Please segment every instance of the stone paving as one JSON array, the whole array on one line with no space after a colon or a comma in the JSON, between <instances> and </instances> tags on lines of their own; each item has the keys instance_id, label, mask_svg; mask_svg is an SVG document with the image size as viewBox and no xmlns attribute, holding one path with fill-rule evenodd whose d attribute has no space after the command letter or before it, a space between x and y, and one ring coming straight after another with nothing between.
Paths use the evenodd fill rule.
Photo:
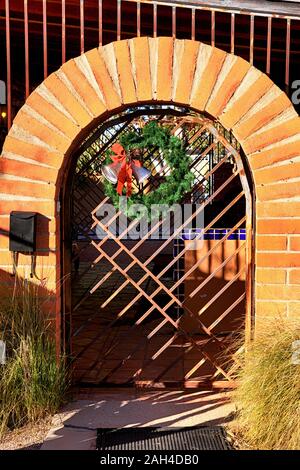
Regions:
<instances>
[{"instance_id":1,"label":"stone paving","mask_svg":"<svg viewBox=\"0 0 300 470\"><path fill-rule=\"evenodd\" d=\"M90 392L78 395L76 399L69 403L53 420L53 426L43 443L42 450L95 450L97 428L148 427L146 426L174 427L222 425L230 421L235 411L235 405L231 402L229 393L217 393L202 391L193 391L189 392L175 391L141 392L133 390L119 390L115 389L101 392Z\"/></svg>"}]
</instances>

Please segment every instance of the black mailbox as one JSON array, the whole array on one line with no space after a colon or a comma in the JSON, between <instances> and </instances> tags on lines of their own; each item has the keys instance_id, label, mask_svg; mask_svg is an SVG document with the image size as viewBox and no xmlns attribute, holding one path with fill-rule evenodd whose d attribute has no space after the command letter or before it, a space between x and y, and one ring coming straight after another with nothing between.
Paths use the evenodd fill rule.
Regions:
<instances>
[{"instance_id":1,"label":"black mailbox","mask_svg":"<svg viewBox=\"0 0 300 470\"><path fill-rule=\"evenodd\" d=\"M10 221L9 244L9 250L13 252L27 252L32 253L36 251L36 225L37 213L31 212L26 212L12 211L10 215Z\"/></svg>"}]
</instances>

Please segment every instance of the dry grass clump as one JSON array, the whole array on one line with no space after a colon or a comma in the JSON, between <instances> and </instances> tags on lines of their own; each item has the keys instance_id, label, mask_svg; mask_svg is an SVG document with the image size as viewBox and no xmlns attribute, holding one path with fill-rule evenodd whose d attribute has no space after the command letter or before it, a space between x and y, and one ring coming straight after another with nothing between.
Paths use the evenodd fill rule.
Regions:
<instances>
[{"instance_id":1,"label":"dry grass clump","mask_svg":"<svg viewBox=\"0 0 300 470\"><path fill-rule=\"evenodd\" d=\"M248 348L243 361L243 365L238 372L237 376L238 386L234 394L234 398L239 409L237 422L247 443L252 447L263 450L280 449L292 450L300 448L300 355L294 349L298 346L294 342L300 340L300 321L277 320L265 322Z\"/></svg>"},{"instance_id":2,"label":"dry grass clump","mask_svg":"<svg viewBox=\"0 0 300 470\"><path fill-rule=\"evenodd\" d=\"M0 436L8 429L14 429L30 422L36 421L48 415L56 412L62 403L69 383L67 370L63 359L57 361L55 343L50 332L50 324L42 310L38 298L36 287L21 281L16 287L11 297L2 297L0 304L0 339L6 341L7 355L6 365L0 365L1 370L0 381Z\"/></svg>"}]
</instances>

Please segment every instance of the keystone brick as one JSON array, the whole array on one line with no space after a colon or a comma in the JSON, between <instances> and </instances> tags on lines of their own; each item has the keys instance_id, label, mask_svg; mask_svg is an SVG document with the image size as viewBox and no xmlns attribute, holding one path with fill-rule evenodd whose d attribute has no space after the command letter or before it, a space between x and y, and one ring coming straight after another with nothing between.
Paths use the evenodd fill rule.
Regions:
<instances>
[{"instance_id":1,"label":"keystone brick","mask_svg":"<svg viewBox=\"0 0 300 470\"><path fill-rule=\"evenodd\" d=\"M134 57L135 70L136 78L136 89L137 97L138 101L148 101L152 99L152 89L150 67L150 58L149 45L148 38L144 37L141 37L132 39L133 43Z\"/></svg>"},{"instance_id":2,"label":"keystone brick","mask_svg":"<svg viewBox=\"0 0 300 470\"><path fill-rule=\"evenodd\" d=\"M160 37L158 40L158 51L157 74L157 101L171 101L172 93L172 79L173 57L173 52L174 42L172 38Z\"/></svg>"},{"instance_id":3,"label":"keystone brick","mask_svg":"<svg viewBox=\"0 0 300 470\"><path fill-rule=\"evenodd\" d=\"M175 102L185 104L189 102L192 87L199 48L199 43L195 42L196 41L184 40L184 46L183 57L178 69L178 77L176 91L174 99Z\"/></svg>"}]
</instances>

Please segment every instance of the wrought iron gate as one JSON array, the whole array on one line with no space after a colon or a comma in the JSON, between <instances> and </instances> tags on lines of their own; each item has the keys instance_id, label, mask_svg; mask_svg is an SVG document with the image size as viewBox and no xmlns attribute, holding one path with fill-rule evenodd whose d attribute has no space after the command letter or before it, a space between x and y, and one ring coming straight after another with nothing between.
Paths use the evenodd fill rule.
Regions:
<instances>
[{"instance_id":1,"label":"wrought iron gate","mask_svg":"<svg viewBox=\"0 0 300 470\"><path fill-rule=\"evenodd\" d=\"M73 358L75 382L102 385L130 385L150 387L208 387L232 387L234 380L234 371L238 365L236 337L245 329L246 310L249 298L249 280L250 250L246 248L251 238L251 197L239 147L235 139L219 125L204 117L176 107L147 107L131 109L103 124L82 144L77 161L71 194L72 243L73 250L71 283L70 344ZM106 152L122 133L134 128L137 132L150 119L156 119L163 125L169 126L172 133L181 138L191 159L191 168L195 177L193 189L182 202L193 204L191 215L165 239L153 240L151 236L162 224L162 218L140 238L133 240L126 238L129 230L138 223L135 219L126 227L119 222L124 215L121 210L104 223L98 213L109 200L104 194L100 168L106 157ZM148 191L156 187L170 171L158 149L148 149L143 156L143 162L153 171L150 180L143 187L135 186L134 191ZM204 227L197 227L196 220L199 213L204 213ZM195 242L195 233L202 236ZM111 228L117 222L117 231Z\"/></svg>"}]
</instances>

